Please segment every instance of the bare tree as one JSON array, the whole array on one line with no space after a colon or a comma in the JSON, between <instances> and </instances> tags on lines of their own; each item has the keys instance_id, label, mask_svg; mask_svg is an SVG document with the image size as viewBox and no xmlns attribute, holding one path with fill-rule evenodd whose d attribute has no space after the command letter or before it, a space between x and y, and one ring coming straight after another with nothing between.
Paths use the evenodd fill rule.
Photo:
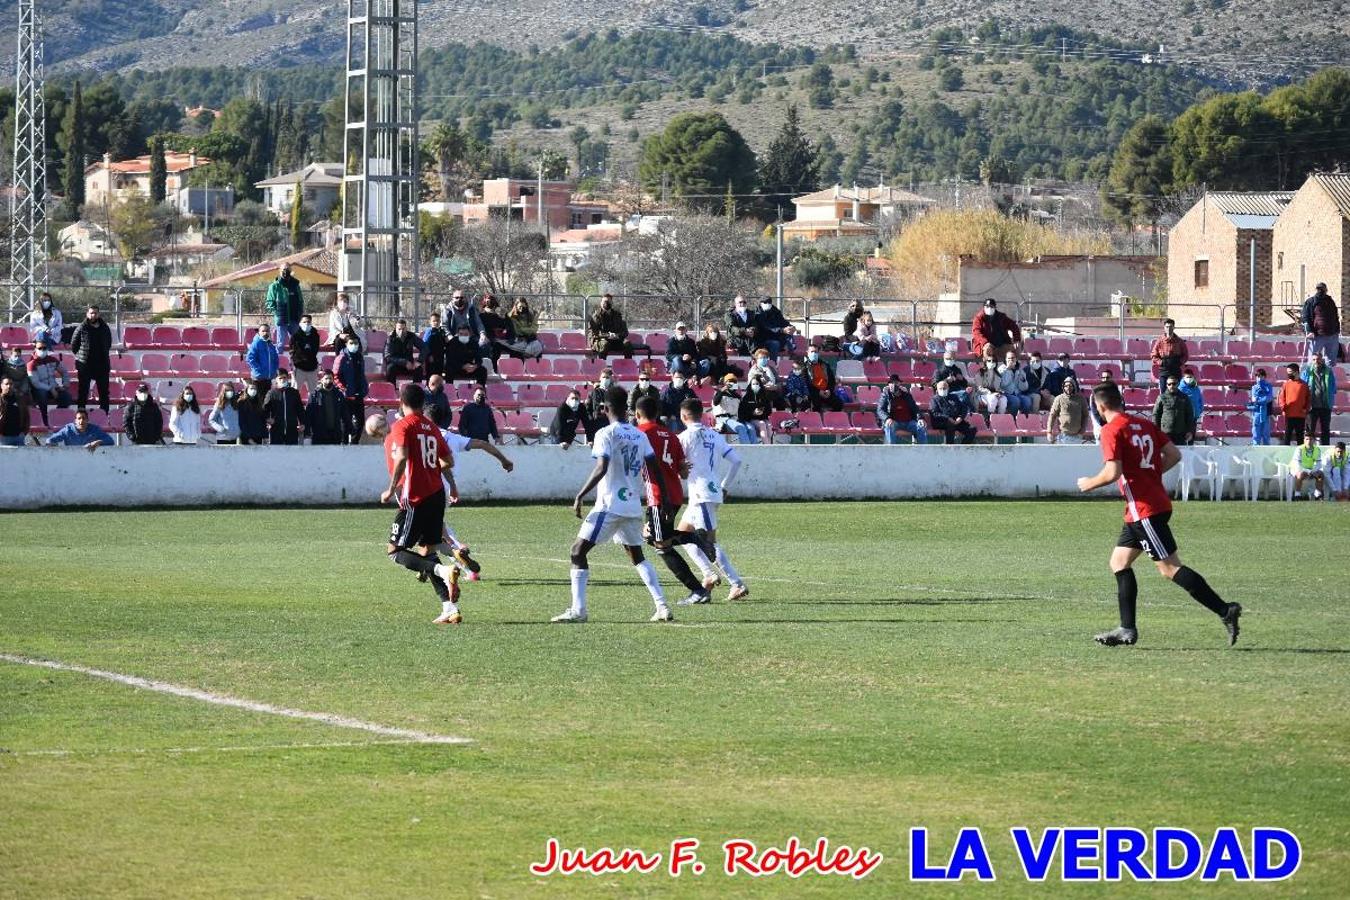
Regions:
<instances>
[{"instance_id":1,"label":"bare tree","mask_svg":"<svg viewBox=\"0 0 1350 900\"><path fill-rule=\"evenodd\" d=\"M494 218L487 221L466 227L457 240L456 254L473 262L474 276L479 286L501 296L511 292L531 291L547 278L545 265L548 255L548 239L540 232L503 219Z\"/></svg>"}]
</instances>

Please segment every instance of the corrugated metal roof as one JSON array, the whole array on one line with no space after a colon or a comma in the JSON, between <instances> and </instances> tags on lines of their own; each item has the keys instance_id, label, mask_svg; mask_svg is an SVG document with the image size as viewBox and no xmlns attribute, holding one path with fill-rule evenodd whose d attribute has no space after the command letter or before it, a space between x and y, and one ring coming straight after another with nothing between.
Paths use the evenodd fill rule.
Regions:
<instances>
[{"instance_id":1,"label":"corrugated metal roof","mask_svg":"<svg viewBox=\"0 0 1350 900\"><path fill-rule=\"evenodd\" d=\"M1291 191L1270 191L1268 192L1209 192L1205 198L1226 216L1240 215L1273 216L1278 217L1295 194Z\"/></svg>"},{"instance_id":2,"label":"corrugated metal roof","mask_svg":"<svg viewBox=\"0 0 1350 900\"><path fill-rule=\"evenodd\" d=\"M1350 174L1326 173L1315 173L1309 177L1309 181L1315 182L1322 187L1337 205L1343 216L1350 218Z\"/></svg>"},{"instance_id":3,"label":"corrugated metal roof","mask_svg":"<svg viewBox=\"0 0 1350 900\"><path fill-rule=\"evenodd\" d=\"M1225 213L1225 217L1239 229L1254 230L1272 230L1278 217L1270 215L1230 214Z\"/></svg>"}]
</instances>

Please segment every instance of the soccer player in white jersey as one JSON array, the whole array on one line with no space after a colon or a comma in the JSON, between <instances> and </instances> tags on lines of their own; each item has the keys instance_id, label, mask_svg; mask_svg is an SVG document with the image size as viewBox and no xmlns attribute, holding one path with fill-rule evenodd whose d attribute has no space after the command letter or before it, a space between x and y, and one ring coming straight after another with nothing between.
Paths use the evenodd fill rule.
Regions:
<instances>
[{"instance_id":1,"label":"soccer player in white jersey","mask_svg":"<svg viewBox=\"0 0 1350 900\"><path fill-rule=\"evenodd\" d=\"M555 623L582 623L587 621L586 593L589 575L588 553L597 544L610 540L623 545L639 576L650 592L656 608L651 621L666 622L673 620L654 567L643 555L643 499L646 495L643 477L644 468L653 479L661 478L655 454L645 434L626 421L628 397L621 389L612 388L606 393L605 401L611 423L596 434L591 455L596 461L595 467L575 498L572 510L581 519L585 494L598 487L595 505L585 518L571 552L571 585L572 601L570 609L550 620Z\"/></svg>"},{"instance_id":2,"label":"soccer player in white jersey","mask_svg":"<svg viewBox=\"0 0 1350 900\"><path fill-rule=\"evenodd\" d=\"M717 565L732 585L726 600L733 601L749 597L749 590L720 545L716 544L717 508L723 502L726 490L740 469L742 460L735 448L728 444L722 434L702 424L703 406L698 399L688 399L681 404L680 412L685 428L679 437L690 471L688 478L688 503L676 530L682 532L707 532L699 535L703 546L714 550ZM683 544L686 551L701 570L705 587L711 590L722 580L702 547L695 543ZM717 474L719 463L725 459L730 466L725 477L719 481ZM699 600L691 598L691 602L709 603L708 594Z\"/></svg>"}]
</instances>

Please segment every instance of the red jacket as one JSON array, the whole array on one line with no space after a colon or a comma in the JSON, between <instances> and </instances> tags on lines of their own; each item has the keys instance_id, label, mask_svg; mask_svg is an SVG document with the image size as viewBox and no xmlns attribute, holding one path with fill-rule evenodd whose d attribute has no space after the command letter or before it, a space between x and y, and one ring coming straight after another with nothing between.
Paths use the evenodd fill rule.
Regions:
<instances>
[{"instance_id":1,"label":"red jacket","mask_svg":"<svg viewBox=\"0 0 1350 900\"><path fill-rule=\"evenodd\" d=\"M987 344L998 346L1004 342L996 339L1000 336L995 332L1000 331L1013 343L1020 343L1023 338L1018 323L1002 312L996 311L991 318L982 310L975 316L972 326L972 351L977 358L981 355L983 347Z\"/></svg>"},{"instance_id":2,"label":"red jacket","mask_svg":"<svg viewBox=\"0 0 1350 900\"><path fill-rule=\"evenodd\" d=\"M1156 340L1152 347L1151 356L1153 362L1152 371L1155 378L1160 375L1162 363L1166 361L1178 378L1189 356L1187 345L1180 337L1174 335L1170 338L1163 337Z\"/></svg>"}]
</instances>

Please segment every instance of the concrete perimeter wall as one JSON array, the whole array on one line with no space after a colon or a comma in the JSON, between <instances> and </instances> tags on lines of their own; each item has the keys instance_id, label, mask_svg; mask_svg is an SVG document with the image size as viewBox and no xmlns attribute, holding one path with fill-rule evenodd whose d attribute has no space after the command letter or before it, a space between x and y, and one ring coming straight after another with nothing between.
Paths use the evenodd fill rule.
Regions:
<instances>
[{"instance_id":1,"label":"concrete perimeter wall","mask_svg":"<svg viewBox=\"0 0 1350 900\"><path fill-rule=\"evenodd\" d=\"M93 506L134 507L147 505L197 507L231 504L262 505L334 505L374 503L387 482L382 447L202 447L103 447L94 452L62 448L0 448L0 510ZM1027 497L1076 494L1076 478L1100 470L1100 449L1095 446L822 446L740 447L746 463L729 493L733 499L893 499L970 496ZM473 451L457 460L456 473L462 498L470 503L494 500L571 500L593 463L586 448L575 446L567 452L554 446L504 447L516 468L508 476L488 454Z\"/></svg>"}]
</instances>

